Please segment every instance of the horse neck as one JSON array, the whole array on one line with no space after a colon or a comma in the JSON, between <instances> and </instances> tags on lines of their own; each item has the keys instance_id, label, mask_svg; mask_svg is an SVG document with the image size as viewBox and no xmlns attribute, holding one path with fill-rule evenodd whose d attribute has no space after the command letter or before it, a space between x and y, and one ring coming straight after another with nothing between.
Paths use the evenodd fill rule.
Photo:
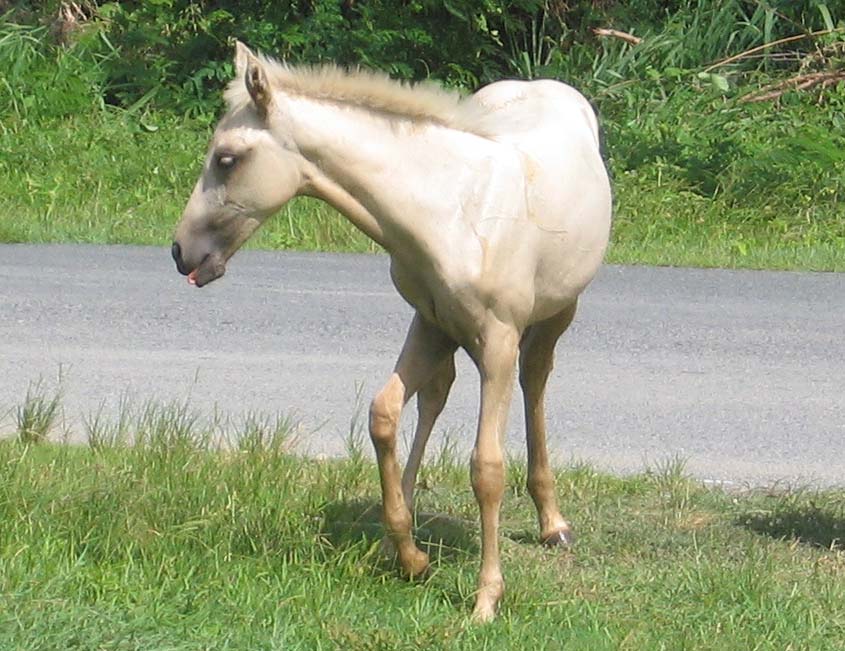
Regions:
<instances>
[{"instance_id":1,"label":"horse neck","mask_svg":"<svg viewBox=\"0 0 845 651\"><path fill-rule=\"evenodd\" d=\"M405 119L394 119L356 107L334 103L297 98L290 101L290 117L294 140L302 154L324 178L319 180L324 184L313 194L331 203L374 239L391 251L394 239L422 238L435 230L437 221L456 214L462 199L473 184L473 142L477 137L433 124ZM374 223L365 228L367 217L353 214L357 208L363 209ZM355 205L339 205L338 196L347 194Z\"/></svg>"}]
</instances>

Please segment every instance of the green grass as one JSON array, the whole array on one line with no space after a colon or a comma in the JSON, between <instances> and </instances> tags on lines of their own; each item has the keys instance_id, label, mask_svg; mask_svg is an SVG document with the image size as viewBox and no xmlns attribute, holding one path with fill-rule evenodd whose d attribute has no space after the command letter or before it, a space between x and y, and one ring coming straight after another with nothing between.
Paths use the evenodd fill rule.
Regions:
<instances>
[{"instance_id":1,"label":"green grass","mask_svg":"<svg viewBox=\"0 0 845 651\"><path fill-rule=\"evenodd\" d=\"M538 547L532 506L524 488L525 465L511 462L502 517L503 561L508 590L499 619L481 628L468 623L478 563L476 508L465 467L447 450L421 471L416 536L432 555L434 569L424 582L401 580L393 563L381 555L377 470L356 451L361 441L350 440L350 458L319 462L290 455L287 422L250 416L239 428L204 427L185 406L149 406L111 426L98 419L88 421L93 446L60 446L0 441L0 649L115 649L575 649L840 649L845 635L845 555L841 543L845 527L845 495L839 492L728 493L702 486L684 476L682 465L674 462L630 478L608 477L581 466L558 471L558 492L580 538L570 552ZM210 445L220 435L231 442L223 450Z\"/></svg>"},{"instance_id":2,"label":"green grass","mask_svg":"<svg viewBox=\"0 0 845 651\"><path fill-rule=\"evenodd\" d=\"M59 415L61 396L60 390L56 390L50 397L45 397L43 383L39 381L30 385L23 404L17 407L15 414L17 437L24 443L38 443L46 441L55 425Z\"/></svg>"},{"instance_id":3,"label":"green grass","mask_svg":"<svg viewBox=\"0 0 845 651\"><path fill-rule=\"evenodd\" d=\"M609 261L624 263L844 271L845 259L845 82L786 94L770 102L743 102L748 95L800 73L842 70L845 44L839 13L822 2L775 8L759 2L712 3L694 0L669 9L652 4L611 3L584 17L575 9L533 26L544 34L542 47L527 53L506 29L512 72L536 72L569 81L596 102L617 201ZM171 25L166 18L171 10L125 13L107 2L65 46L55 46L43 19L25 12L10 12L0 19L0 67L9 72L0 81L0 242L67 242L167 244L198 175L219 100L219 92L230 74L220 60L200 62L192 44L198 24L184 16ZM327 206L312 200L296 200L273 218L249 245L260 248L374 252L376 246ZM645 40L636 47L616 39L597 40L578 36L603 12L611 23L617 18ZM788 35L812 32L824 26L828 32L713 67L715 61ZM203 45L219 55L220 35ZM136 33L120 31L136 21L145 27ZM225 10L207 15L222 19Z\"/></svg>"},{"instance_id":4,"label":"green grass","mask_svg":"<svg viewBox=\"0 0 845 651\"><path fill-rule=\"evenodd\" d=\"M661 180L653 172L644 176L633 172L617 177L615 185L616 210L607 261L612 263L707 267L845 272L845 204L807 202L807 207L761 206L738 205L728 197L705 198L691 191L675 179ZM773 195L772 204L784 199Z\"/></svg>"},{"instance_id":5,"label":"green grass","mask_svg":"<svg viewBox=\"0 0 845 651\"><path fill-rule=\"evenodd\" d=\"M37 124L13 118L0 127L0 193L5 199L0 215L0 242L62 242L154 244L167 244L200 171L211 132L207 122L183 120L160 112L143 120L125 111L105 110ZM374 251L376 246L326 205L306 198L293 201L262 230L252 245L264 248L295 248L311 250Z\"/></svg>"},{"instance_id":6,"label":"green grass","mask_svg":"<svg viewBox=\"0 0 845 651\"><path fill-rule=\"evenodd\" d=\"M843 271L845 265L845 141L840 134L845 121L845 83L820 97L795 92L774 103L743 103L737 99L757 86L753 82L735 89L728 95L689 83L671 83L647 96L642 88L606 101L606 139L616 198L616 215L610 259L617 262L702 266Z\"/></svg>"},{"instance_id":7,"label":"green grass","mask_svg":"<svg viewBox=\"0 0 845 651\"><path fill-rule=\"evenodd\" d=\"M0 130L0 195L5 196L0 218L0 242L59 242L167 244L197 176L210 133L207 123L180 119L164 114L147 115L142 125L136 115L110 110L37 124L11 119ZM845 267L845 208L835 195L793 206L786 191L763 191L770 201L743 202L731 196L706 197L690 189L690 183L671 170L663 172L657 163L625 171L626 161L614 163L615 221L609 261L619 263L844 271ZM249 246L261 248L368 252L377 247L328 206L311 199L296 199L266 224Z\"/></svg>"}]
</instances>

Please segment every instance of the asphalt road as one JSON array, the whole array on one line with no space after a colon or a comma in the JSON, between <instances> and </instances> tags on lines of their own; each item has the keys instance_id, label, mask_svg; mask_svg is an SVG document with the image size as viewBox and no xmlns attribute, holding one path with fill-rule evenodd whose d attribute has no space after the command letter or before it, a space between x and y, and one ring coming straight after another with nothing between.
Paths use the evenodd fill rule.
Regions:
<instances>
[{"instance_id":1,"label":"asphalt road","mask_svg":"<svg viewBox=\"0 0 845 651\"><path fill-rule=\"evenodd\" d=\"M0 429L13 430L15 406L21 404L31 382L41 379L49 390L61 375L64 417L56 437L84 438L83 417L103 408L105 416L115 414L123 395L132 402L185 400L206 419L216 412L237 418L250 411L287 414L299 423L302 450L315 454L340 454L356 408L362 409L390 373L411 313L389 283L386 257L241 251L231 262L226 277L198 291L177 275L166 249L142 247L0 245L0 413L7 411ZM558 462L582 461L614 472L634 472L682 457L689 472L703 479L744 484L845 485L845 275L706 270L606 266L584 296L575 323L561 341L548 396L550 445ZM464 451L472 442L477 404L477 374L465 354L459 353L458 380L430 447L437 449L445 432ZM522 403L515 399L507 441L512 454L522 454ZM412 431L414 409L408 409L402 423L406 436Z\"/></svg>"}]
</instances>

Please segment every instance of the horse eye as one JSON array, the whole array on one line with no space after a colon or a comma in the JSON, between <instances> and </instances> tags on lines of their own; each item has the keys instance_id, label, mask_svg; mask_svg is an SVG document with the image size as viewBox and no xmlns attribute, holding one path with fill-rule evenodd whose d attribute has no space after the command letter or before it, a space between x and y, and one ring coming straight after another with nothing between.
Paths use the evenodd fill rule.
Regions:
<instances>
[{"instance_id":1,"label":"horse eye","mask_svg":"<svg viewBox=\"0 0 845 651\"><path fill-rule=\"evenodd\" d=\"M228 154L222 154L217 157L216 162L218 166L222 169L226 170L230 169L235 165L236 161L235 155Z\"/></svg>"}]
</instances>

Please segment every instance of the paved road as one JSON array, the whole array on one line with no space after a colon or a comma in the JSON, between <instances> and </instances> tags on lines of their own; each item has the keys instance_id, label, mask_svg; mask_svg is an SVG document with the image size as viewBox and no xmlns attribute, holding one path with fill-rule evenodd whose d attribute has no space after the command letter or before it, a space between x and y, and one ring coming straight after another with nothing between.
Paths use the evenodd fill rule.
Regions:
<instances>
[{"instance_id":1,"label":"paved road","mask_svg":"<svg viewBox=\"0 0 845 651\"><path fill-rule=\"evenodd\" d=\"M132 401L187 399L199 413L284 412L301 423L304 447L311 453L340 454L360 390L362 406L390 372L411 312L390 287L385 257L242 252L231 262L226 278L198 291L174 271L166 249L139 247L45 246L0 246L0 412L21 403L30 382L41 378L51 387L61 372L66 429L74 439L82 435L81 417L103 407L112 414L127 391ZM549 394L550 440L559 462L578 460L618 472L639 471L677 456L686 459L688 470L704 479L755 484L775 482L845 485L845 275L606 267L584 297L577 320L561 342ZM477 376L466 356L460 353L458 381L439 428L466 448L471 442L477 402ZM522 451L522 409L513 407L507 445L515 453ZM410 431L414 410L408 410L402 429ZM7 413L3 426L10 430L14 419Z\"/></svg>"}]
</instances>

